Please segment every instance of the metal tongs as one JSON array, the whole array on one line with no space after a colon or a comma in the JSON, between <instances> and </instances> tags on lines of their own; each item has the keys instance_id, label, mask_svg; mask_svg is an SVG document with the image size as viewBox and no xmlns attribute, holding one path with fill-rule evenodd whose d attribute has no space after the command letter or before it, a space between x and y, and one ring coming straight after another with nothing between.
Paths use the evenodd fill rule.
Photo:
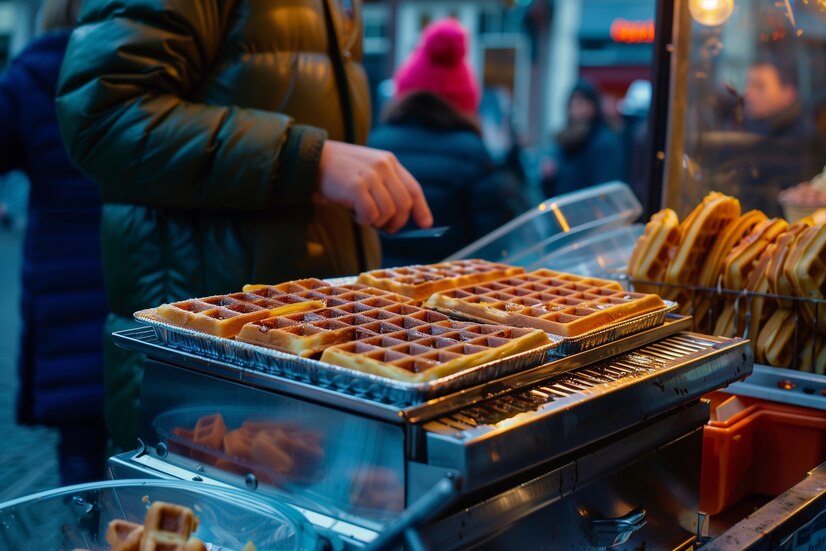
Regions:
<instances>
[{"instance_id":1,"label":"metal tongs","mask_svg":"<svg viewBox=\"0 0 826 551\"><path fill-rule=\"evenodd\" d=\"M388 239L403 239L426 238L432 238L439 237L445 233L450 229L450 226L438 226L440 227L435 227L402 231L393 234L380 231L379 232L382 237Z\"/></svg>"}]
</instances>

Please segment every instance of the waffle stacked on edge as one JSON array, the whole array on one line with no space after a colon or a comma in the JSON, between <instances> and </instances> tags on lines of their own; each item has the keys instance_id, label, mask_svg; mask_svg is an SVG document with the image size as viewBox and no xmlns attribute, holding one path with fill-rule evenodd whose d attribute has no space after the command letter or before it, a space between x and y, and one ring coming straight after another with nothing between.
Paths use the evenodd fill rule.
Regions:
<instances>
[{"instance_id":1,"label":"waffle stacked on edge","mask_svg":"<svg viewBox=\"0 0 826 551\"><path fill-rule=\"evenodd\" d=\"M433 294L425 305L433 309L476 320L515 326L538 328L548 333L565 337L573 337L666 307L658 295L627 292L615 281L573 275L544 269L512 277Z\"/></svg>"},{"instance_id":2,"label":"waffle stacked on edge","mask_svg":"<svg viewBox=\"0 0 826 551\"><path fill-rule=\"evenodd\" d=\"M695 326L723 336L745 335L753 339L757 361L780 367L797 367L802 370L826 373L826 306L803 301L798 312L795 302L786 297L799 297L818 300L826 297L826 216L818 212L818 218L807 217L791 225L781 219L769 219L760 211L750 211L723 228L702 260L699 277L651 276L654 281L665 281L690 286L744 290L754 293L748 300L744 297L722 299L717 294L699 293L687 306L694 306ZM638 274L638 264L635 259L651 247L646 235L639 239L629 266L629 271L638 289L647 289L644 277ZM724 195L712 193L682 222L681 229L697 224L703 212ZM661 219L655 214L650 223L662 225ZM706 318L717 322L710 328L705 322ZM675 261L681 255L679 250L673 253ZM678 248L686 246L687 240L682 239ZM707 314L715 312L716 316L707 318ZM690 253L697 259L696 250Z\"/></svg>"}]
</instances>

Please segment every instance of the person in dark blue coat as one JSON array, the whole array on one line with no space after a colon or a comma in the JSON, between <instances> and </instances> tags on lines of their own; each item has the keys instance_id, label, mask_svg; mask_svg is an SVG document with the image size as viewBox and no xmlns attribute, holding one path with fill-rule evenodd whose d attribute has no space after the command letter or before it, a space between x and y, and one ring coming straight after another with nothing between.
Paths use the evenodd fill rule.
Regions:
<instances>
[{"instance_id":1,"label":"person in dark blue coat","mask_svg":"<svg viewBox=\"0 0 826 551\"><path fill-rule=\"evenodd\" d=\"M103 419L102 331L106 308L100 260L99 229L100 200L97 187L72 165L65 152L59 131L54 102L58 75L80 2L75 0L46 0L41 12L41 26L44 32L25 48L0 78L0 174L20 169L26 173L31 184L25 240L22 279L22 309L23 327L19 363L20 385L17 406L18 423L50 425L58 429L61 483L69 484L102 479L106 437Z\"/></svg>"},{"instance_id":2,"label":"person in dark blue coat","mask_svg":"<svg viewBox=\"0 0 826 551\"><path fill-rule=\"evenodd\" d=\"M621 178L623 174L622 148L619 137L604 121L599 93L592 85L581 80L572 90L568 104L568 120L565 128L557 134L550 158L544 163L542 185L543 191L546 197L552 197Z\"/></svg>"},{"instance_id":3,"label":"person in dark blue coat","mask_svg":"<svg viewBox=\"0 0 826 551\"><path fill-rule=\"evenodd\" d=\"M484 144L476 115L480 98L478 86L465 58L467 35L459 23L451 18L432 23L425 29L419 47L395 74L396 96L385 106L380 126L373 130L368 139L368 146L392 152L421 185L433 215L434 226L450 226L450 230L439 238L404 239L382 238L383 264L389 266L438 262L505 223L529 207L521 180L509 172L498 168Z\"/></svg>"}]
</instances>

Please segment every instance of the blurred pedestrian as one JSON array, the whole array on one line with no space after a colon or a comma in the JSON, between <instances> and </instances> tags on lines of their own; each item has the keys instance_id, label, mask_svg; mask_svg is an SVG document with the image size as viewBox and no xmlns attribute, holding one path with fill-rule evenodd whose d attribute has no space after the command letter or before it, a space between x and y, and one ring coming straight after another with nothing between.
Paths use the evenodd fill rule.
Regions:
<instances>
[{"instance_id":1,"label":"blurred pedestrian","mask_svg":"<svg viewBox=\"0 0 826 551\"><path fill-rule=\"evenodd\" d=\"M507 171L499 169L484 144L477 115L480 98L479 85L467 60L467 33L455 19L443 19L430 24L424 31L417 48L395 74L395 96L385 107L380 126L370 134L368 145L392 152L420 183L433 212L434 224L452 228L439 239L383 239L384 265L389 266L439 261L501 225L528 208L520 181Z\"/></svg>"},{"instance_id":2,"label":"blurred pedestrian","mask_svg":"<svg viewBox=\"0 0 826 551\"><path fill-rule=\"evenodd\" d=\"M589 82L581 81L573 89L569 98L567 124L555 137L555 143L549 158L543 162L542 187L546 197L551 197L622 178L623 171L622 150L619 138L613 130L606 124L602 110L600 94Z\"/></svg>"},{"instance_id":3,"label":"blurred pedestrian","mask_svg":"<svg viewBox=\"0 0 826 551\"><path fill-rule=\"evenodd\" d=\"M95 184L84 177L70 162L61 141L54 104L57 79L71 31L79 11L80 0L45 0L40 11L41 33L20 54L0 78L0 171L24 170L30 181L30 189L22 277L22 333L19 364L20 385L17 404L17 418L20 423L49 425L58 429L60 477L63 485L102 479L106 436L103 419L102 334L106 308L100 260L100 197Z\"/></svg>"},{"instance_id":4,"label":"blurred pedestrian","mask_svg":"<svg viewBox=\"0 0 826 551\"><path fill-rule=\"evenodd\" d=\"M395 232L411 217L419 226L429 226L432 218L418 183L391 154L354 144L364 143L370 124L370 105L366 74L363 67L361 1L353 0L295 2L136 0L86 0L64 64L57 101L61 129L73 160L100 184L104 205L102 215L103 259L110 310L106 332L134 327L133 311L178 300L236 291L245 283L275 283L298 278L352 275L380 264L379 242L373 227ZM138 399L143 370L142 356L119 349L107 338L105 367L107 425L118 449L133 449L136 444Z\"/></svg>"}]
</instances>

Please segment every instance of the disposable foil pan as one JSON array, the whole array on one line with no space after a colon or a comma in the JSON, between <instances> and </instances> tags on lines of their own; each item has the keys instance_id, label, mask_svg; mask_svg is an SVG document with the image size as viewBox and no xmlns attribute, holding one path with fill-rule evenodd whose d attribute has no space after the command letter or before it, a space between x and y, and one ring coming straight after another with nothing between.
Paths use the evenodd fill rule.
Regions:
<instances>
[{"instance_id":1,"label":"disposable foil pan","mask_svg":"<svg viewBox=\"0 0 826 551\"><path fill-rule=\"evenodd\" d=\"M550 351L550 356L566 356L597 347L634 334L660 326L664 323L667 315L677 310L678 304L672 301L662 300L667 306L662 309L640 315L604 328L596 329L575 337L563 337L558 342L559 346Z\"/></svg>"},{"instance_id":2,"label":"disposable foil pan","mask_svg":"<svg viewBox=\"0 0 826 551\"><path fill-rule=\"evenodd\" d=\"M655 311L642 314L626 320L573 337L564 337L548 334L549 338L556 343L556 346L549 350L549 357L563 357L601 346L619 339L660 326L664 323L667 315L673 312L678 308L678 304L672 301L664 300L665 307ZM481 323L493 323L489 320L469 316L465 313L445 308L440 308L436 310L453 318Z\"/></svg>"},{"instance_id":3,"label":"disposable foil pan","mask_svg":"<svg viewBox=\"0 0 826 551\"><path fill-rule=\"evenodd\" d=\"M167 346L224 362L240 368L252 369L291 380L310 384L378 402L403 407L414 405L464 389L491 381L543 363L551 356L551 351L559 344L555 342L505 358L489 362L433 381L410 383L395 380L278 351L273 349L207 334L169 324L152 317L144 311L135 314L135 318L154 327L159 340Z\"/></svg>"}]
</instances>

